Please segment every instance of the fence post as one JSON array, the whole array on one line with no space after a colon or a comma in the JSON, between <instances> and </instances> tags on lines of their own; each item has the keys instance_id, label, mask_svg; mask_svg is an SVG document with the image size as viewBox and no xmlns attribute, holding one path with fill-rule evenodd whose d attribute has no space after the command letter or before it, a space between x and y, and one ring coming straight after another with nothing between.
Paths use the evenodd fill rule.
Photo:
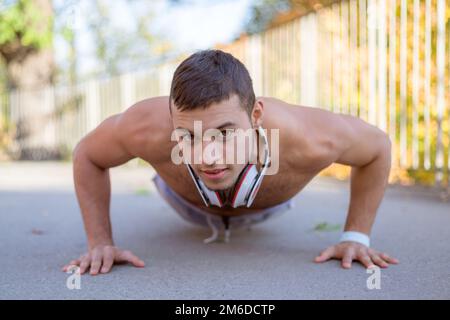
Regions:
<instances>
[{"instance_id":1,"label":"fence post","mask_svg":"<svg viewBox=\"0 0 450 320\"><path fill-rule=\"evenodd\" d=\"M419 153L418 138L418 124L419 102L419 91L420 87L419 78L420 73L419 56L419 30L420 8L420 4L419 0L414 0L413 7L413 59L412 82L412 146L411 150L412 154L412 165L413 169L417 169L419 165L419 158L418 151Z\"/></svg>"},{"instance_id":2,"label":"fence post","mask_svg":"<svg viewBox=\"0 0 450 320\"><path fill-rule=\"evenodd\" d=\"M430 147L431 143L430 132L431 131L430 124L431 93L431 51L431 0L426 0L425 17L425 51L424 55L425 63L425 80L424 86L425 94L424 117L424 169L429 170L431 166L430 153Z\"/></svg>"},{"instance_id":3,"label":"fence post","mask_svg":"<svg viewBox=\"0 0 450 320\"><path fill-rule=\"evenodd\" d=\"M386 113L386 75L387 71L386 56L387 46L386 23L386 0L378 0L377 24L378 38L378 101L377 105L378 111L378 125L381 130L386 131L387 129L386 120L387 122Z\"/></svg>"},{"instance_id":4,"label":"fence post","mask_svg":"<svg viewBox=\"0 0 450 320\"><path fill-rule=\"evenodd\" d=\"M316 106L317 97L316 93L317 89L317 63L316 59L317 55L317 23L316 16L312 14L308 14L305 18L300 30L301 34L300 38L301 42L301 50L300 57L301 61L300 65L309 67L302 68L301 77L301 103L305 105L312 106Z\"/></svg>"},{"instance_id":5,"label":"fence post","mask_svg":"<svg viewBox=\"0 0 450 320\"><path fill-rule=\"evenodd\" d=\"M124 74L120 76L121 106L121 110L124 110L131 106L135 102L136 96L136 91L135 78L130 74Z\"/></svg>"},{"instance_id":6,"label":"fence post","mask_svg":"<svg viewBox=\"0 0 450 320\"><path fill-rule=\"evenodd\" d=\"M358 50L357 41L357 34L358 30L357 21L358 16L357 7L357 0L350 0L349 15L350 36L349 39L349 57L350 81L349 96L350 114L357 117L357 111L358 105L356 100L357 96L357 85L358 75L357 54Z\"/></svg>"},{"instance_id":7,"label":"fence post","mask_svg":"<svg viewBox=\"0 0 450 320\"><path fill-rule=\"evenodd\" d=\"M87 83L86 88L86 102L85 106L86 110L86 130L89 131L93 130L99 123L100 121L101 110L100 108L99 89L99 85L98 81L91 80Z\"/></svg>"},{"instance_id":8,"label":"fence post","mask_svg":"<svg viewBox=\"0 0 450 320\"><path fill-rule=\"evenodd\" d=\"M369 0L367 10L368 15L367 19L368 37L368 95L368 120L371 124L376 125L377 121L377 109L377 97L376 93L377 89L377 68L376 70L377 60L376 39L377 31L377 0Z\"/></svg>"},{"instance_id":9,"label":"fence post","mask_svg":"<svg viewBox=\"0 0 450 320\"><path fill-rule=\"evenodd\" d=\"M444 163L443 150L443 138L442 140L443 130L442 125L445 103L444 91L445 61L445 15L446 9L445 4L446 0L437 0L437 29L436 58L437 80L436 104L437 106L437 135L436 158L436 184L441 185L443 177L443 167Z\"/></svg>"},{"instance_id":10,"label":"fence post","mask_svg":"<svg viewBox=\"0 0 450 320\"><path fill-rule=\"evenodd\" d=\"M359 113L359 117L365 120L369 119L368 118L368 114L367 95L366 93L367 89L368 77L366 77L366 69L365 67L367 63L367 20L366 22L367 13L366 0L359 0L358 4L359 10L359 58Z\"/></svg>"},{"instance_id":11,"label":"fence post","mask_svg":"<svg viewBox=\"0 0 450 320\"><path fill-rule=\"evenodd\" d=\"M392 150L393 156L391 159L391 165L394 167L397 163L398 151L395 147L397 141L396 138L397 137L396 133L397 125L396 126L397 118L397 90L396 79L397 67L396 62L397 58L396 54L397 46L397 17L396 12L397 8L397 4L396 0L391 0L390 5L389 14L390 18L389 29L389 133L392 144Z\"/></svg>"},{"instance_id":12,"label":"fence post","mask_svg":"<svg viewBox=\"0 0 450 320\"><path fill-rule=\"evenodd\" d=\"M407 102L406 98L407 94L407 0L401 0L400 34L400 118L400 160L400 166L406 167L407 163Z\"/></svg>"}]
</instances>

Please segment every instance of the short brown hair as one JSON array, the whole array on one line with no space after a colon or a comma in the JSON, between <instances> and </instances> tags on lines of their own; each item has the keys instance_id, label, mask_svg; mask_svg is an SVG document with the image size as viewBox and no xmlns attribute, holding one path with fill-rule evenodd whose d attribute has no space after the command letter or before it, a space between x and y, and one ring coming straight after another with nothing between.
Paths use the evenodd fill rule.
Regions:
<instances>
[{"instance_id":1,"label":"short brown hair","mask_svg":"<svg viewBox=\"0 0 450 320\"><path fill-rule=\"evenodd\" d=\"M173 101L179 111L190 110L198 108L206 108L213 103L218 103L229 98L234 94L238 95L242 106L250 115L255 102L255 96L251 78L247 69L241 62L230 54L219 50L204 50L194 53L182 62L177 68L174 73L171 85L170 94L170 105Z\"/></svg>"}]
</instances>

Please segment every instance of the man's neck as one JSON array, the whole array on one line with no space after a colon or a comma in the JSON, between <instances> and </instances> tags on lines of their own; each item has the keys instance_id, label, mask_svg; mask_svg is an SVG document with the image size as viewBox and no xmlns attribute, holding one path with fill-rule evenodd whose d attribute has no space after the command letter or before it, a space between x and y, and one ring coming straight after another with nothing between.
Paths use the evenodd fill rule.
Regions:
<instances>
[{"instance_id":1,"label":"man's neck","mask_svg":"<svg viewBox=\"0 0 450 320\"><path fill-rule=\"evenodd\" d=\"M233 185L233 186L227 189L221 190L220 189L219 193L222 199L225 199L225 201L224 205L229 205L231 206L233 191L235 187L235 185Z\"/></svg>"}]
</instances>

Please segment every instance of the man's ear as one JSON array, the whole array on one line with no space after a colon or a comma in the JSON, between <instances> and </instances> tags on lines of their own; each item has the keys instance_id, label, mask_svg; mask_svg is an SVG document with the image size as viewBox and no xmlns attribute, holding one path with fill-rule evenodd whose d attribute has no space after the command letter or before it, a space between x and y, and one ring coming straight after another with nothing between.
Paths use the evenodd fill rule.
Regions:
<instances>
[{"instance_id":1,"label":"man's ear","mask_svg":"<svg viewBox=\"0 0 450 320\"><path fill-rule=\"evenodd\" d=\"M257 128L257 127L261 126L263 122L264 110L264 106L262 101L260 100L256 100L251 113L251 118L252 126Z\"/></svg>"}]
</instances>

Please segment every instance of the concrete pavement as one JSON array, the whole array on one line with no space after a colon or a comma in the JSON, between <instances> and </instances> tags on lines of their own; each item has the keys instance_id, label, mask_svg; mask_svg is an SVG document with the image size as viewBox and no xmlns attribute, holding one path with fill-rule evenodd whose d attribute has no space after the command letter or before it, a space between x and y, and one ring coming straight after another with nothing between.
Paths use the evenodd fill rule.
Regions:
<instances>
[{"instance_id":1,"label":"concrete pavement","mask_svg":"<svg viewBox=\"0 0 450 320\"><path fill-rule=\"evenodd\" d=\"M380 209L372 236L373 247L387 252L400 259L401 264L381 270L381 289L369 290L366 285L368 275L362 266L355 264L351 270L341 269L338 260L319 265L312 262L316 254L339 239L340 231L315 231L318 224L340 225L344 223L348 201L348 183L328 178L317 178L295 198L296 207L282 215L252 228L233 232L230 243L203 244L202 240L210 234L209 230L189 224L180 217L159 197L150 181L153 173L149 168L131 166L111 169L113 191L111 212L116 245L132 251L146 262L146 268L138 269L128 265L115 267L110 274L97 276L81 276L81 290L69 290L66 286L67 274L60 271L61 266L85 251L85 238L81 219L72 184L71 165L67 163L24 163L0 163L0 299L349 299L450 299L450 203L440 202L437 196L422 190L390 187Z\"/></svg>"}]
</instances>

